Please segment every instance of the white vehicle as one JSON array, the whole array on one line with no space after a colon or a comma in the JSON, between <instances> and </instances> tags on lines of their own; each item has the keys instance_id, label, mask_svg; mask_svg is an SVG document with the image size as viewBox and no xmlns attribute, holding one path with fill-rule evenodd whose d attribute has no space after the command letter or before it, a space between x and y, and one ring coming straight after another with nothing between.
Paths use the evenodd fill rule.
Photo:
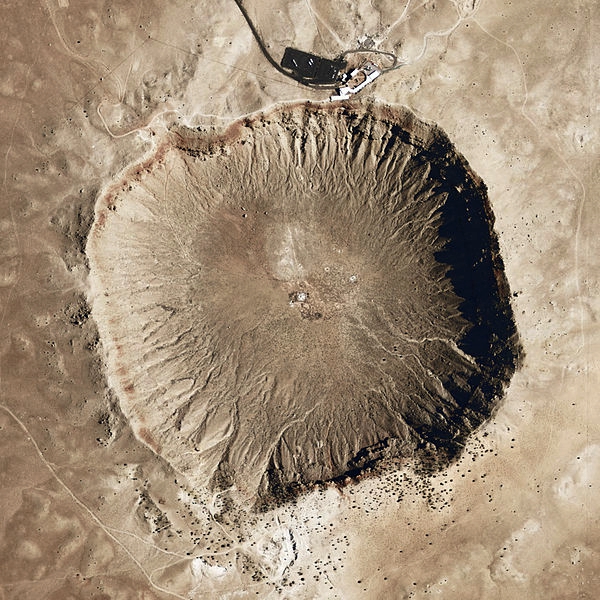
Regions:
<instances>
[{"instance_id":1,"label":"white vehicle","mask_svg":"<svg viewBox=\"0 0 600 600\"><path fill-rule=\"evenodd\" d=\"M382 74L378 66L371 62L368 62L360 68L352 70L349 75L345 75L342 81L347 84L337 90L338 94L331 96L330 100L333 101L349 99L352 95L357 93L376 79Z\"/></svg>"}]
</instances>

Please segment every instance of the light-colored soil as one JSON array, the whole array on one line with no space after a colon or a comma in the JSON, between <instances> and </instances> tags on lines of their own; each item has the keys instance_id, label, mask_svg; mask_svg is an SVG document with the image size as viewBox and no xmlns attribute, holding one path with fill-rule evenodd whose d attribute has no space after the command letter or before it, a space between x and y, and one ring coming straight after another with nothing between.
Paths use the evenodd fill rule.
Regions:
<instances>
[{"instance_id":1,"label":"light-colored soil","mask_svg":"<svg viewBox=\"0 0 600 600\"><path fill-rule=\"evenodd\" d=\"M4 27L0 81L1 196L0 203L0 439L1 448L0 598L345 598L594 598L600 589L597 486L600 482L600 444L596 403L598 383L598 226L597 23L595 3L435 2L424 3L301 1L285 3L247 1L249 10L278 57L288 44L332 56L355 46L359 37L372 34L381 50L396 52L410 64L381 77L358 98L408 106L422 119L439 125L487 185L526 359L494 418L472 438L458 462L437 476L415 475L411 466L339 490L332 488L307 494L297 502L260 515L231 506L224 495L198 488L137 438L121 408L96 325L85 302L92 291L85 247L97 197L127 166L151 155L174 123L209 131L239 117L284 101L325 100L328 93L302 87L271 69L232 2L186 4L50 1L31 4L3 3L0 14Z\"/></svg>"}]
</instances>

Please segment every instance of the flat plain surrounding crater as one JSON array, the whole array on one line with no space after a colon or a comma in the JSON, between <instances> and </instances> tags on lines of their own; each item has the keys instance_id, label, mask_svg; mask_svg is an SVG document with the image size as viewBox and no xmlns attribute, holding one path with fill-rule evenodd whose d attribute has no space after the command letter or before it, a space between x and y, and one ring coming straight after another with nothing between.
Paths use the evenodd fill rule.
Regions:
<instances>
[{"instance_id":1,"label":"flat plain surrounding crater","mask_svg":"<svg viewBox=\"0 0 600 600\"><path fill-rule=\"evenodd\" d=\"M470 433L491 415L519 362L520 349L485 186L439 128L421 121L406 109L377 106L309 104L286 105L241 119L221 132L173 128L151 156L131 168L99 197L87 249L91 272L91 304L105 350L110 381L137 436L196 484L239 492L243 498L263 504L283 500L319 482L341 480L411 456L442 467L457 455Z\"/></svg>"}]
</instances>

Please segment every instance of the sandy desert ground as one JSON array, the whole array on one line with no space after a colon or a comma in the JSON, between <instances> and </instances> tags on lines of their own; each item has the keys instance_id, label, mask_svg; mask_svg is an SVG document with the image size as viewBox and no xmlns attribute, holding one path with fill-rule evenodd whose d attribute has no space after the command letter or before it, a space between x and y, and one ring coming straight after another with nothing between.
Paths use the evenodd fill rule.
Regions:
<instances>
[{"instance_id":1,"label":"sandy desert ground","mask_svg":"<svg viewBox=\"0 0 600 600\"><path fill-rule=\"evenodd\" d=\"M2 191L0 203L0 456L1 462L0 599L334 598L555 599L596 598L600 592L599 520L600 448L598 397L598 181L598 14L592 0L569 3L477 1L417 1L247 0L246 6L276 57L289 45L334 58L369 35L379 50L396 54L405 65L384 75L357 97L357 102L406 107L420 120L440 127L487 186L524 358L494 416L471 436L459 460L438 473L416 472L411 462L346 486L318 489L262 513L202 485L130 418L94 299L103 294L90 274L88 234L98 223L98 202L132 165L147 160L173 131L219 132L237 118L284 103L327 101L328 92L299 85L269 66L233 1L148 3L52 0L26 4L4 2L1 10L0 135ZM144 354L129 353L128 365L152 374ZM144 250L161 258L159 236ZM121 303L116 319L136 310ZM149 395L170 382L157 381ZM117 247L114 265L123 267ZM184 382L172 393L185 394Z\"/></svg>"}]
</instances>

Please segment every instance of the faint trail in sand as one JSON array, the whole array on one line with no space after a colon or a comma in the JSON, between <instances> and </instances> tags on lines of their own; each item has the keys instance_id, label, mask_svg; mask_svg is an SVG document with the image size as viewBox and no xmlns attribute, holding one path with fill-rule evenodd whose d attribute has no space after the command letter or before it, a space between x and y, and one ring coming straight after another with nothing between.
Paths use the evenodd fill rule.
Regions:
<instances>
[{"instance_id":1,"label":"faint trail in sand","mask_svg":"<svg viewBox=\"0 0 600 600\"><path fill-rule=\"evenodd\" d=\"M0 408L6 412L17 424L23 431L27 439L34 448L41 461L50 472L52 476L70 497L77 506L81 508L105 533L110 538L118 545L139 569L152 587L159 591L178 598L182 600L189 600L187 598L160 586L153 582L150 575L134 555L112 532L117 532L131 535L141 541L145 541L134 534L106 526L72 491L56 472L50 462L46 460L37 443L23 422L18 418L14 412L4 405L0 403ZM154 547L157 551L182 557L180 555L162 550L154 545Z\"/></svg>"},{"instance_id":2,"label":"faint trail in sand","mask_svg":"<svg viewBox=\"0 0 600 600\"><path fill-rule=\"evenodd\" d=\"M74 575L65 575L60 577L45 577L37 579L36 578L15 580L5 583L0 583L0 588L8 588L16 585L20 585L28 583L33 584L38 584L47 582L51 582L55 583L60 582L65 582L71 580L79 581L78 577ZM104 571L96 573L90 573L86 575L87 579L102 577L114 577L117 575L124 575L133 573L135 569L131 568L132 569L124 569L117 571L112 570L110 571Z\"/></svg>"},{"instance_id":3,"label":"faint trail in sand","mask_svg":"<svg viewBox=\"0 0 600 600\"><path fill-rule=\"evenodd\" d=\"M272 77L239 67L233 64L207 57L199 53L191 51L172 43L150 36L149 36L146 41L152 41L158 44L175 49L183 53L199 57L200 60L228 67L233 70L253 75L261 79L272 81L281 85L284 85L296 88L301 87L297 82L291 83L282 79Z\"/></svg>"},{"instance_id":4,"label":"faint trail in sand","mask_svg":"<svg viewBox=\"0 0 600 600\"><path fill-rule=\"evenodd\" d=\"M112 132L105 119L101 111L101 107L104 102L103 100L97 105L96 111L104 127L109 135L114 139L118 139L123 138L135 133L142 132L148 129L155 120L164 115L170 113L179 113L179 110L175 109L166 109L155 114L150 118L146 124L134 128L121 134L116 134ZM167 129L166 125L164 129Z\"/></svg>"},{"instance_id":5,"label":"faint trail in sand","mask_svg":"<svg viewBox=\"0 0 600 600\"><path fill-rule=\"evenodd\" d=\"M329 47L326 44L319 27L316 16L309 1L310 0L305 0L305 3L310 14L320 40L323 47L327 53L330 53Z\"/></svg>"},{"instance_id":6,"label":"faint trail in sand","mask_svg":"<svg viewBox=\"0 0 600 600\"><path fill-rule=\"evenodd\" d=\"M420 52L414 59L405 61L405 64L409 65L413 65L421 60L425 55L427 51L429 38L438 37L443 37L447 38L451 36L462 23L468 19L473 18L480 5L479 3L474 1L469 9L463 5L459 5L457 2L453 2L454 5L458 14L458 18L452 26L444 30L438 31L430 31L424 34L422 48Z\"/></svg>"},{"instance_id":7,"label":"faint trail in sand","mask_svg":"<svg viewBox=\"0 0 600 600\"><path fill-rule=\"evenodd\" d=\"M586 339L584 323L585 308L581 291L580 254L580 239L583 211L586 200L586 186L570 164L566 160L561 152L557 151L554 144L547 140L547 148L563 164L577 184L581 191L581 196L576 213L577 214L574 247L575 282L580 310L580 324L579 328L580 342L578 354L582 352L586 345ZM547 133L526 113L525 109L529 99L529 93L526 76L522 61L516 49L509 43L499 38L484 28L476 18L470 19L487 35L510 50L514 55L518 63L521 72L523 91L523 99L520 108L520 113L530 124L542 140L547 139ZM555 139L560 143L560 138L555 134Z\"/></svg>"},{"instance_id":8,"label":"faint trail in sand","mask_svg":"<svg viewBox=\"0 0 600 600\"><path fill-rule=\"evenodd\" d=\"M516 59L520 69L523 92L523 98L519 110L520 114L532 127L540 139L544 141L546 148L561 162L581 191L581 195L576 210L576 224L574 238L574 263L575 287L579 309L579 346L576 352L577 357L582 356L583 362L582 372L586 382L586 415L589 415L590 406L589 377L590 354L586 342L585 319L586 308L581 286L582 275L580 258L581 250L581 231L584 207L586 203L587 195L586 186L574 169L564 157L556 148L556 144L562 145L562 141L556 132L553 136L557 143L552 143L548 138L548 133L541 128L526 112L526 107L529 100L529 91L523 62L516 48L508 42L499 38L486 29L476 18L469 19L476 24L484 34L509 49ZM554 418L558 409L555 402L551 403L546 421L548 429L547 443L543 453L544 458L548 453L553 445L554 434L556 427ZM586 425L586 438L589 444L589 426ZM564 390L564 369L560 389ZM538 461L538 465L543 462L543 458ZM591 47L591 33L589 42ZM587 424L590 418L586 417Z\"/></svg>"},{"instance_id":9,"label":"faint trail in sand","mask_svg":"<svg viewBox=\"0 0 600 600\"><path fill-rule=\"evenodd\" d=\"M318 21L322 23L322 24L327 30L331 36L335 39L341 49L344 47L344 43L338 35L336 31L335 31L312 5L310 0L306 0L307 3L311 10L311 11Z\"/></svg>"},{"instance_id":10,"label":"faint trail in sand","mask_svg":"<svg viewBox=\"0 0 600 600\"><path fill-rule=\"evenodd\" d=\"M137 46L120 61L114 67L110 67L105 63L97 59L91 60L88 59L80 53L75 51L65 38L60 28L56 18L56 8L52 4L52 0L43 0L51 23L55 31L59 41L67 54L80 63L84 65L93 72L100 72L113 79L118 89L118 97L124 97L126 85L129 74L128 72L124 85L115 74L115 71L124 63L148 41L148 37ZM89 94L96 86L87 91L85 95ZM141 13L141 4L138 14L138 20Z\"/></svg>"},{"instance_id":11,"label":"faint trail in sand","mask_svg":"<svg viewBox=\"0 0 600 600\"><path fill-rule=\"evenodd\" d=\"M396 26L403 22L406 16L412 0L407 0L407 1L404 7L403 11L398 19L393 23L389 26L389 31L393 30Z\"/></svg>"},{"instance_id":12,"label":"faint trail in sand","mask_svg":"<svg viewBox=\"0 0 600 600\"><path fill-rule=\"evenodd\" d=\"M60 28L56 18L56 7L52 5L52 0L44 0L44 4L51 23L55 31L57 37L62 47L69 56L89 69L90 71L98 73L104 73L104 76L99 78L98 83L88 89L82 97L77 100L76 105L78 105L95 89L102 84L103 78L108 77L113 79L118 89L118 95L121 99L125 96L127 82L131 71L131 65L123 84L115 74L116 70L128 60L149 41L149 37L145 38L141 43L136 46L128 53L115 66L110 67L105 63L97 59L90 60L81 54L75 51L65 38ZM142 9L142 5L140 2L137 20L139 21Z\"/></svg>"},{"instance_id":13,"label":"faint trail in sand","mask_svg":"<svg viewBox=\"0 0 600 600\"><path fill-rule=\"evenodd\" d=\"M57 482L78 506L121 548L144 575L152 587L159 591L184 600L188 599L185 597L154 584L141 564L127 548L111 531L135 537L138 541L151 546L157 551L168 554L175 554L162 549L132 533L107 526L80 500L74 494L56 472L55 468L44 456L35 440L25 425L12 410L3 404L0 404L0 408L10 416L23 432L34 448L39 458ZM16 279L11 285L0 314L0 329L3 328L11 298L20 279L23 262L23 256L19 234L11 198L7 191L8 169L10 155L13 147L15 134L23 110L24 100L21 98L8 138L8 142L3 161L2 192L7 201L11 218L13 234L17 248L18 260ZM26 71L23 97L29 88L31 72L38 61L40 54L40 45L38 45L34 58ZM61 43L70 51L55 23L52 8L47 4L51 20ZM3 388L2 365L0 361L0 394Z\"/></svg>"},{"instance_id":14,"label":"faint trail in sand","mask_svg":"<svg viewBox=\"0 0 600 600\"><path fill-rule=\"evenodd\" d=\"M30 77L33 67L37 64L41 49L41 44L38 44L34 58L32 62L28 67L25 77L23 95L18 105L17 113L12 124L8 138L8 142L6 151L4 155L3 165L2 186L1 184L2 197L7 199L13 234L17 250L18 263L16 269L16 276L9 289L5 299L3 307L0 308L0 331L2 331L11 299L15 289L20 280L23 263L23 256L18 229L14 213L13 203L11 194L7 192L8 167L10 154L12 150L14 142L15 131L21 117L25 97L30 85ZM3 387L2 362L0 359L0 397L3 397L2 391ZM40 36L40 40L45 30L45 25Z\"/></svg>"}]
</instances>

